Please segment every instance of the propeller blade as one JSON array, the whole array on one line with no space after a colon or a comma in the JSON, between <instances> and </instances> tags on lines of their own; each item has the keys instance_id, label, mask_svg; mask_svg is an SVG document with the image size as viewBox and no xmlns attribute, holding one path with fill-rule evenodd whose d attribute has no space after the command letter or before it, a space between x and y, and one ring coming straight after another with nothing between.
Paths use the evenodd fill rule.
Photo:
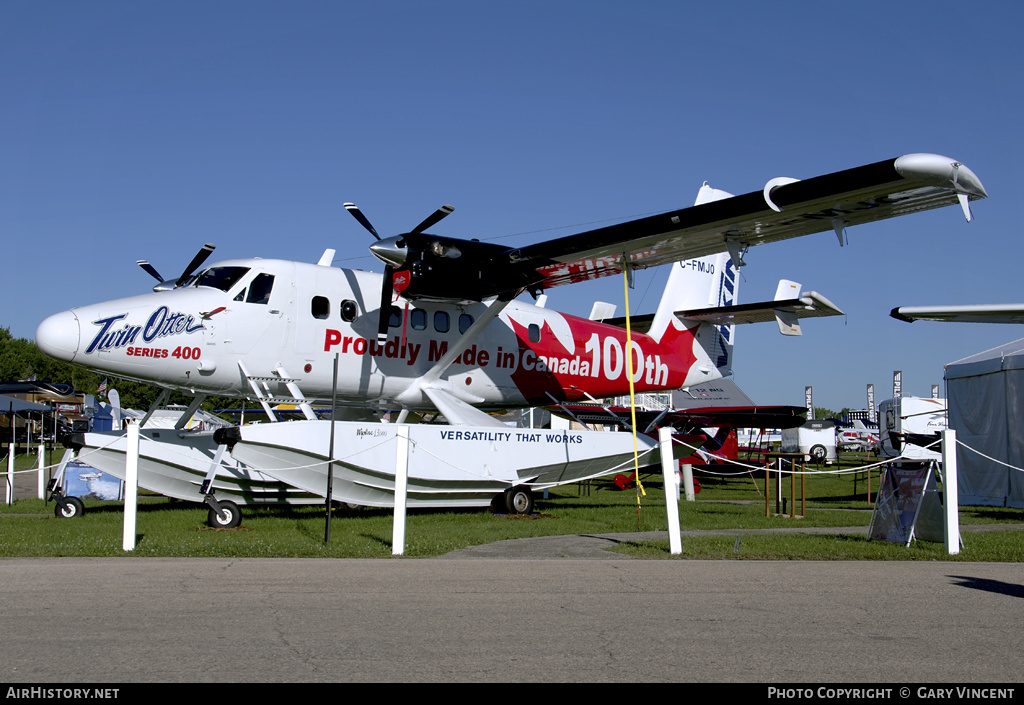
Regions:
<instances>
[{"instance_id":1,"label":"propeller blade","mask_svg":"<svg viewBox=\"0 0 1024 705\"><path fill-rule=\"evenodd\" d=\"M431 227L454 211L454 207L449 205L444 205L437 210L411 231L414 235L420 233Z\"/></svg>"},{"instance_id":2,"label":"propeller blade","mask_svg":"<svg viewBox=\"0 0 1024 705\"><path fill-rule=\"evenodd\" d=\"M385 268L382 287L377 339L379 343L383 343L387 338L387 334L389 323L393 289L393 276L394 270L390 265L386 265Z\"/></svg>"},{"instance_id":3,"label":"propeller blade","mask_svg":"<svg viewBox=\"0 0 1024 705\"><path fill-rule=\"evenodd\" d=\"M356 205L352 203L345 203L344 206L363 227L369 231L377 240L381 239L377 232L369 221Z\"/></svg>"},{"instance_id":4,"label":"propeller blade","mask_svg":"<svg viewBox=\"0 0 1024 705\"><path fill-rule=\"evenodd\" d=\"M157 270L146 260L138 260L137 263L142 269L155 278L158 282L163 282L164 280Z\"/></svg>"},{"instance_id":5,"label":"propeller blade","mask_svg":"<svg viewBox=\"0 0 1024 705\"><path fill-rule=\"evenodd\" d=\"M180 286L185 283L198 267L206 261L206 260L215 249L215 245L207 243L200 250L176 281L175 285Z\"/></svg>"}]
</instances>

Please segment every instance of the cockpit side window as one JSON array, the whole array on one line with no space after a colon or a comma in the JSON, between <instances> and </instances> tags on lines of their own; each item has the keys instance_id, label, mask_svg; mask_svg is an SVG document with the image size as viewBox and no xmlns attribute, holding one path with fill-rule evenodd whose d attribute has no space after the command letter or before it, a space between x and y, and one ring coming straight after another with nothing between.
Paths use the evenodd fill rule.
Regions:
<instances>
[{"instance_id":1,"label":"cockpit side window","mask_svg":"<svg viewBox=\"0 0 1024 705\"><path fill-rule=\"evenodd\" d=\"M225 292L229 291L250 269L246 267L230 266L210 268L199 275L196 280L195 286L209 287L218 289Z\"/></svg>"},{"instance_id":2,"label":"cockpit side window","mask_svg":"<svg viewBox=\"0 0 1024 705\"><path fill-rule=\"evenodd\" d=\"M247 303L264 304L268 304L274 281L274 276L266 273L260 273L255 277L248 290Z\"/></svg>"}]
</instances>

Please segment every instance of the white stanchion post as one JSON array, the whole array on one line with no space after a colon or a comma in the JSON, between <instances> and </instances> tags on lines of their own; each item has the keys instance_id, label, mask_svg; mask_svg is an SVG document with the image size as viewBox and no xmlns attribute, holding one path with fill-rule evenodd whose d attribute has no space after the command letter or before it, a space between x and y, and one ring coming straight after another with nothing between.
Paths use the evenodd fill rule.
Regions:
<instances>
[{"instance_id":1,"label":"white stanchion post","mask_svg":"<svg viewBox=\"0 0 1024 705\"><path fill-rule=\"evenodd\" d=\"M663 476L665 500L668 522L668 530L670 545L670 550L673 555L678 555L682 553L678 504L679 493L678 476L676 469L676 462L673 456L672 439L671 429L663 427L659 429L659 443ZM690 484L692 492L692 479Z\"/></svg>"},{"instance_id":2,"label":"white stanchion post","mask_svg":"<svg viewBox=\"0 0 1024 705\"><path fill-rule=\"evenodd\" d=\"M136 531L139 449L139 427L137 423L130 423L127 429L127 437L125 483L123 542L122 546L125 551L133 551L136 544Z\"/></svg>"},{"instance_id":3,"label":"white stanchion post","mask_svg":"<svg viewBox=\"0 0 1024 705\"><path fill-rule=\"evenodd\" d=\"M686 501L691 502L695 502L695 494L692 467L692 465L688 463L684 463L682 466L682 480Z\"/></svg>"},{"instance_id":4,"label":"white stanchion post","mask_svg":"<svg viewBox=\"0 0 1024 705\"><path fill-rule=\"evenodd\" d=\"M45 445L41 443L38 447L38 462L37 485L37 499L44 499L45 481L44 477L45 463Z\"/></svg>"},{"instance_id":5,"label":"white stanchion post","mask_svg":"<svg viewBox=\"0 0 1024 705\"><path fill-rule=\"evenodd\" d=\"M407 489L408 478L409 444L409 426L404 424L397 427L397 451L395 479L393 535L393 555L403 555L405 546Z\"/></svg>"},{"instance_id":6,"label":"white stanchion post","mask_svg":"<svg viewBox=\"0 0 1024 705\"><path fill-rule=\"evenodd\" d=\"M946 552L951 555L960 553L958 505L958 486L956 456L956 437L955 430L947 429L942 432L942 449L944 512L944 540Z\"/></svg>"},{"instance_id":7,"label":"white stanchion post","mask_svg":"<svg viewBox=\"0 0 1024 705\"><path fill-rule=\"evenodd\" d=\"M5 483L5 503L10 506L13 501L13 485L14 471L15 447L12 442L9 446L7 473ZM13 432L13 424L12 426L12 434Z\"/></svg>"}]
</instances>

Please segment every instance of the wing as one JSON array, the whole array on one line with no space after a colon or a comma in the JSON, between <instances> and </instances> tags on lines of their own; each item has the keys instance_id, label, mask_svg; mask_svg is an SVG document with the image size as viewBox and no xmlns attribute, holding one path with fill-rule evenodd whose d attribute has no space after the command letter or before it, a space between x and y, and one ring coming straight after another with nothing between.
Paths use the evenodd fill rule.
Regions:
<instances>
[{"instance_id":1,"label":"wing","mask_svg":"<svg viewBox=\"0 0 1024 705\"><path fill-rule=\"evenodd\" d=\"M661 412L636 409L637 431L646 432L652 425L671 426L688 432L703 427L760 428L793 428L805 424L807 411L804 407L781 406L745 407L708 407ZM625 428L629 426L631 415L629 407L603 407L590 404L565 404L560 407L546 407L550 412L560 416L570 411L574 420L601 425L618 425Z\"/></svg>"},{"instance_id":2,"label":"wing","mask_svg":"<svg viewBox=\"0 0 1024 705\"><path fill-rule=\"evenodd\" d=\"M668 415L669 421L674 425L689 424L693 426L709 427L752 428L764 429L775 428L793 428L805 424L807 408L786 406L768 406L762 407L713 408L676 411Z\"/></svg>"},{"instance_id":3,"label":"wing","mask_svg":"<svg viewBox=\"0 0 1024 705\"><path fill-rule=\"evenodd\" d=\"M921 320L952 322L1005 323L1024 324L1024 304L998 304L994 305L923 306L919 307L900 307L892 309L891 316L899 320L910 322Z\"/></svg>"},{"instance_id":4,"label":"wing","mask_svg":"<svg viewBox=\"0 0 1024 705\"><path fill-rule=\"evenodd\" d=\"M620 273L625 268L646 268L729 250L740 265L745 248L834 229L841 236L847 227L959 203L969 217L968 202L988 196L974 173L955 160L932 154L913 154L805 180L773 179L762 190L514 249L473 240L460 240L413 232L383 241L374 246L388 254L387 262L412 269L412 282L403 294L409 299L446 300L482 300L502 293L530 291L536 294L544 289Z\"/></svg>"},{"instance_id":5,"label":"wing","mask_svg":"<svg viewBox=\"0 0 1024 705\"><path fill-rule=\"evenodd\" d=\"M952 159L935 155L915 154L802 181L772 179L763 190L529 246L512 255L515 262L534 262L545 288L622 272L624 261L639 269L729 250L738 253L748 247L866 223L945 206L986 197L987 193L973 172Z\"/></svg>"}]
</instances>

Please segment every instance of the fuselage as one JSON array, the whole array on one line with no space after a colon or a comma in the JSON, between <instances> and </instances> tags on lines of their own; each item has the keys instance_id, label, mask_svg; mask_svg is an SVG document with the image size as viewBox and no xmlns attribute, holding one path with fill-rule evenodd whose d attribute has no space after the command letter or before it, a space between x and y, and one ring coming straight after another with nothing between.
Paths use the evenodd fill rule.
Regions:
<instances>
[{"instance_id":1,"label":"fuselage","mask_svg":"<svg viewBox=\"0 0 1024 705\"><path fill-rule=\"evenodd\" d=\"M181 287L72 309L46 319L38 328L36 342L44 353L107 374L195 394L252 397L255 383L269 396L285 396L284 379L292 380L307 400L331 400L335 356L338 361L336 396L341 402L385 405L404 394L401 407L430 410L430 401L420 394L408 395L411 383L429 372L449 350L454 350L475 320L487 311L487 303L407 302L399 297L389 311L387 340L377 341L382 274L281 260L246 259L218 262ZM631 361L626 360L627 332L622 328L560 313L514 300L439 375L456 395L483 408L512 407L629 393L630 362L635 392L677 388L719 377L718 369L694 338L698 326L675 321L658 339L633 331Z\"/></svg>"}]
</instances>

